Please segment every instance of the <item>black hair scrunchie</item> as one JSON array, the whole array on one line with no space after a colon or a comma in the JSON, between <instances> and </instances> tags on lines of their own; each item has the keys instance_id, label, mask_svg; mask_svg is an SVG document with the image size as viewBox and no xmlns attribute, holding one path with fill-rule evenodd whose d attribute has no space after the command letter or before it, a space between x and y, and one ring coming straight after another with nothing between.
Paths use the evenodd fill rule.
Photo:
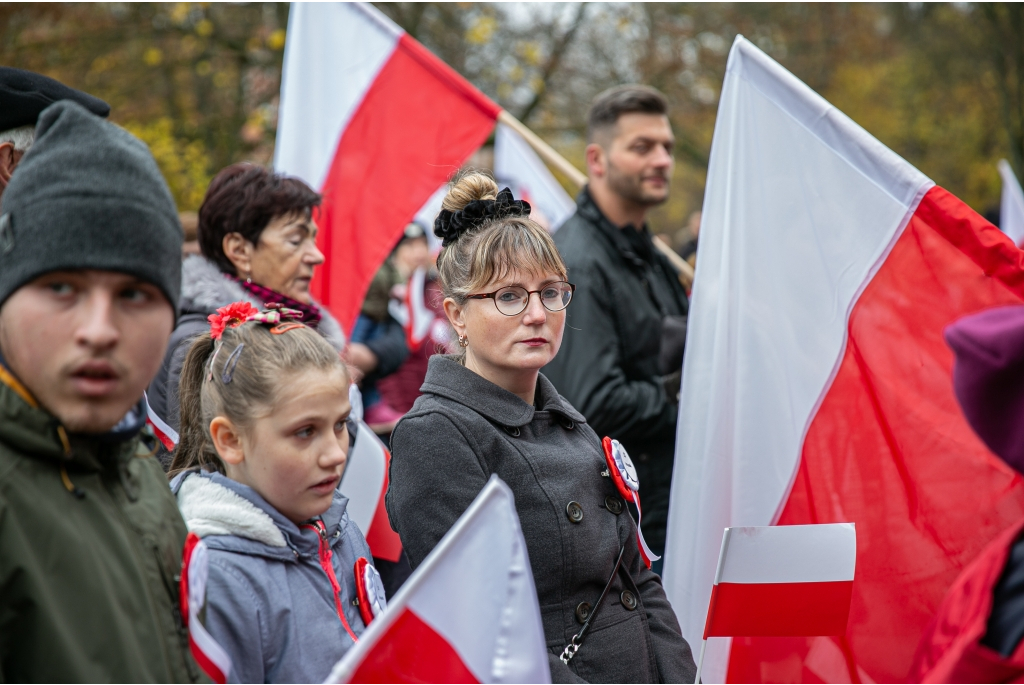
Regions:
<instances>
[{"instance_id":1,"label":"black hair scrunchie","mask_svg":"<svg viewBox=\"0 0 1024 685\"><path fill-rule=\"evenodd\" d=\"M498 193L495 200L474 200L458 211L441 210L434 222L434 235L442 239L442 247L446 247L457 240L462 235L471 229L501 218L523 216L529 216L532 207L528 202L514 199L510 188L506 187Z\"/></svg>"}]
</instances>

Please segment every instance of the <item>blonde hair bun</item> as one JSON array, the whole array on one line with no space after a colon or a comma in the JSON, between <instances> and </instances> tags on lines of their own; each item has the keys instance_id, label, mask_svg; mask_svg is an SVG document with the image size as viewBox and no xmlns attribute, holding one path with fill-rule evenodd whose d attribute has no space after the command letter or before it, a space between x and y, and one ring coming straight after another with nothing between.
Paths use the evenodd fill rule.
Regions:
<instances>
[{"instance_id":1,"label":"blonde hair bun","mask_svg":"<svg viewBox=\"0 0 1024 685\"><path fill-rule=\"evenodd\" d=\"M496 181L485 173L478 171L468 171L454 179L448 192L442 202L442 209L453 212L462 210L471 202L479 200L495 200L499 191Z\"/></svg>"}]
</instances>

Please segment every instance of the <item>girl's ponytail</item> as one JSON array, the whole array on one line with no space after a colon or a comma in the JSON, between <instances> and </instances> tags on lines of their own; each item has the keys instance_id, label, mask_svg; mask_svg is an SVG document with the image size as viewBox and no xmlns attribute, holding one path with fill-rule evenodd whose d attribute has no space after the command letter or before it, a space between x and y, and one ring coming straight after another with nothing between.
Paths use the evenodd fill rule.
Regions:
<instances>
[{"instance_id":1,"label":"girl's ponytail","mask_svg":"<svg viewBox=\"0 0 1024 685\"><path fill-rule=\"evenodd\" d=\"M214 350L215 342L207 332L196 338L186 355L180 376L179 387L180 421L179 442L174 452L168 476L173 477L183 471L198 467L202 467L224 473L224 466L210 444L207 435L207 428L204 424L202 393L205 376L209 371L208 366L209 359Z\"/></svg>"}]
</instances>

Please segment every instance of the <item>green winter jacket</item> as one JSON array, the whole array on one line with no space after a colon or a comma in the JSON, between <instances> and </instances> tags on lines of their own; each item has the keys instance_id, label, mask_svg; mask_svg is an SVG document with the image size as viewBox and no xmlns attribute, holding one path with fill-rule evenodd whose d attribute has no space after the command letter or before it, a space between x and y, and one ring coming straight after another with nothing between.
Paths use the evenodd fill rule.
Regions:
<instances>
[{"instance_id":1,"label":"green winter jacket","mask_svg":"<svg viewBox=\"0 0 1024 685\"><path fill-rule=\"evenodd\" d=\"M138 438L71 440L54 417L40 408L20 384L0 366L0 682L194 682L203 677L189 651L188 634L180 616L178 587L183 547L187 531L158 461L142 449Z\"/></svg>"}]
</instances>

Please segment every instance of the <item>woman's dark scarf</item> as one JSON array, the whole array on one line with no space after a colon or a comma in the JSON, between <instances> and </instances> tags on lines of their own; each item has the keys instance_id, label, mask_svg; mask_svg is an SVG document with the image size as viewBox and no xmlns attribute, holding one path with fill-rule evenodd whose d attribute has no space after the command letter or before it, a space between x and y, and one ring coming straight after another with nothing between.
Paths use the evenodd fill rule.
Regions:
<instances>
[{"instance_id":1,"label":"woman's dark scarf","mask_svg":"<svg viewBox=\"0 0 1024 685\"><path fill-rule=\"evenodd\" d=\"M278 304L286 308L296 310L302 313L301 322L313 328L317 328L323 316L316 305L303 303L273 290L249 281L231 277L244 289L264 304Z\"/></svg>"},{"instance_id":2,"label":"woman's dark scarf","mask_svg":"<svg viewBox=\"0 0 1024 685\"><path fill-rule=\"evenodd\" d=\"M447 247L467 231L498 219L509 217L528 217L531 210L530 204L522 200L515 200L509 187L507 187L498 193L496 199L475 200L469 203L461 210L453 211L442 209L434 223L434 234L442 240L442 247Z\"/></svg>"}]
</instances>

